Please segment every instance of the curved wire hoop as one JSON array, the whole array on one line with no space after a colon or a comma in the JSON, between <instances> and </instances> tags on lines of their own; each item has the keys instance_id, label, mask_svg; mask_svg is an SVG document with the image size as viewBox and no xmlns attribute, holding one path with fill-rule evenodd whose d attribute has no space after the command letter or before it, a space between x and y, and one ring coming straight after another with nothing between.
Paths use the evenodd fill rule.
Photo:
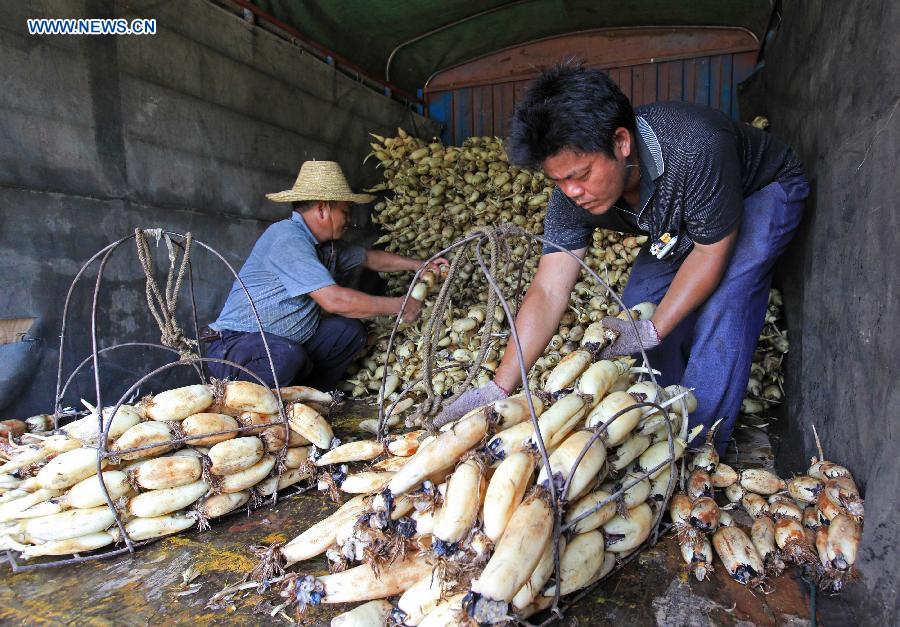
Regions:
<instances>
[{"instance_id":1,"label":"curved wire hoop","mask_svg":"<svg viewBox=\"0 0 900 627\"><path fill-rule=\"evenodd\" d=\"M592 436L580 452L566 478L562 489L557 488L553 480L546 482L554 515L553 541L554 551L554 569L556 580L560 580L560 540L562 533L571 529L577 521L592 514L619 498L629 489L669 466L669 478L664 501L655 514L650 537L624 559L618 560L615 568L604 577L598 580L575 598L579 598L630 561L644 548L656 544L665 507L674 490L677 458L675 437L666 405L650 402L637 402L615 413L609 420L592 429ZM662 413L667 431L668 458L653 468L638 474L610 496L566 525L562 523L565 497L578 466L591 447L604 436L610 425L621 416L636 408L651 407ZM623 311L629 311L618 295L583 259L556 243L528 232L517 225L503 224L493 228L487 227L471 233L431 256L416 273L404 297L400 310L404 310L415 286L428 264L458 249L462 251L474 242L476 261L490 288L496 295L510 326L510 337L515 346L522 383L522 392L526 400L540 457L546 468L550 468L549 456L534 408L526 364L522 356L521 344L515 323L523 280L524 265L520 265L515 297L517 308L514 312L496 279L490 271L482 253L482 247L489 239L489 234L503 238L520 237L527 239L529 253L534 242L566 254L573 259L610 295ZM395 400L389 411L385 413L384 394L388 373L385 367L378 396L379 418L378 437L383 440L387 434L387 419L399 400ZM553 602L549 609L551 616L540 625L546 625L563 618L564 611L560 607L560 586L556 586ZM398 314L388 340L386 363L389 363L401 318ZM658 384L645 349L641 344L640 350L646 373L654 385ZM682 399L683 415L682 433L686 431L687 419L685 404ZM416 385L417 381L402 390L400 397ZM635 319L628 313L628 319L635 327ZM424 372L423 378L432 376L432 372Z\"/></svg>"},{"instance_id":2,"label":"curved wire hoop","mask_svg":"<svg viewBox=\"0 0 900 627\"><path fill-rule=\"evenodd\" d=\"M104 411L101 384L100 355L123 348L157 348L179 354L177 350L158 344L143 342L131 342L115 344L98 349L98 303L104 272L113 253L137 235L133 233L109 244L97 252L84 263L72 281L67 292L62 316L54 409L54 428L58 428L60 418L64 415L63 399L75 377L88 363L92 364L96 398L95 403L99 435L96 447L97 453L97 473L100 477L106 460L122 455L167 445L179 445L212 435L239 433L243 428L227 430L195 436L174 437L169 440L130 449L108 449L108 434L116 414L129 397L143 384L158 374L179 366L191 366L202 383L207 384L207 378L203 367L204 363L222 363L238 369L263 386L269 388L259 376L242 365L226 360L201 356L198 342L198 355L194 357L182 357L152 370L142 376L126 390L109 412ZM90 355L83 359L63 382L65 339L71 303L77 285L92 264L100 260L92 294L90 318L92 351ZM257 307L248 289L232 265L214 248L200 240L192 239L192 243L208 251L225 265L244 292L258 327L273 379L279 408L279 420L272 422L272 426L282 425L285 431L284 444L275 457L283 461L289 442L289 427L279 382ZM9 550L5 554L14 573L69 564L109 557L129 552L152 541L135 542L130 537L104 482L99 481L107 505L114 514L115 522L125 547L56 561L27 565L18 564ZM166 237L182 250L187 236L176 232L159 229L144 229L141 233L158 238ZM188 280L195 339L200 340L193 283L193 270L188 259ZM280 480L283 469L282 463L276 463L275 474ZM278 491L277 482L272 497L272 504L277 501Z\"/></svg>"}]
</instances>

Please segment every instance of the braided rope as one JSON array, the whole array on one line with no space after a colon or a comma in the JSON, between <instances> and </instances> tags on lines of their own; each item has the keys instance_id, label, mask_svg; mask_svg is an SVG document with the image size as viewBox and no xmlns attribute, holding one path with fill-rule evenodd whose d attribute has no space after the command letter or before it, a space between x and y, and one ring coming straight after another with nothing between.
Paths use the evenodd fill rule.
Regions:
<instances>
[{"instance_id":1,"label":"braided rope","mask_svg":"<svg viewBox=\"0 0 900 627\"><path fill-rule=\"evenodd\" d=\"M148 307L161 332L161 344L177 350L183 359L196 358L198 344L196 340L185 337L183 332L175 317L178 298L189 262L192 240L190 231L185 236L184 253L176 275L177 252L168 234L163 236L168 250L169 266L164 294L161 290L155 278L152 257L145 237L145 230L135 228L135 239L138 257L146 278L146 295ZM155 235L158 243L162 232L157 229L146 232Z\"/></svg>"},{"instance_id":2,"label":"braided rope","mask_svg":"<svg viewBox=\"0 0 900 627\"><path fill-rule=\"evenodd\" d=\"M444 405L450 405L467 390L480 371L490 347L491 337L496 323L494 312L499 302L499 297L493 290L489 291L486 307L484 324L480 330L481 338L478 352L468 369L466 379L459 387L460 391L445 399L435 393L432 384L435 356L437 351L438 335L442 327L442 321L450 302L449 296L454 282L473 242L469 242L458 250L451 263L448 275L443 283L423 332L424 375L423 380L426 398L418 407L411 417L412 420L424 419L428 421L428 427L434 428L443 426L432 419ZM495 228L475 227L466 232L465 236L480 235L487 240L489 255L489 267L492 277L498 277L501 261L510 259L510 248L505 240L509 237L521 235L522 229L513 225L502 225ZM505 271L510 270L510 264L505 264Z\"/></svg>"}]
</instances>

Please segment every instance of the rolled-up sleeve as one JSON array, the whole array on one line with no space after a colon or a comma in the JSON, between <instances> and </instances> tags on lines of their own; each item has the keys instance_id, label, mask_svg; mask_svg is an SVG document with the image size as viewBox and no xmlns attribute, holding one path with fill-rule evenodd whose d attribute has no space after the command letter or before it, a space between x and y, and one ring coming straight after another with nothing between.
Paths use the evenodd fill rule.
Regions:
<instances>
[{"instance_id":1,"label":"rolled-up sleeve","mask_svg":"<svg viewBox=\"0 0 900 627\"><path fill-rule=\"evenodd\" d=\"M310 247L291 247L279 240L272 247L271 253L264 258L265 267L274 274L291 297L301 296L322 288L335 284L335 280L316 255L314 248Z\"/></svg>"}]
</instances>

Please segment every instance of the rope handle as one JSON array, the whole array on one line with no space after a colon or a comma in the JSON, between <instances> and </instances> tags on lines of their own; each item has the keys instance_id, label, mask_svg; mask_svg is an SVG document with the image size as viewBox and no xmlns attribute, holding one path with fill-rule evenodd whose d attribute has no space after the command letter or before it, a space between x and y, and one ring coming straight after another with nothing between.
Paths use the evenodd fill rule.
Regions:
<instances>
[{"instance_id":1,"label":"rope handle","mask_svg":"<svg viewBox=\"0 0 900 627\"><path fill-rule=\"evenodd\" d=\"M471 384L479 372L490 349L491 337L495 324L494 311L499 302L499 298L491 289L488 295L485 320L481 329L481 341L477 355L469 367L465 381L459 387L460 391L445 399L435 393L432 386L432 379L439 332L441 328L441 322L450 304L450 290L466 257L471 242L460 248L452 259L448 275L444 280L442 286L422 334L423 342L421 350L424 356L424 375L423 380L426 398L417 408L410 418L415 421L420 420L426 421L429 429L443 426L433 420L443 406L453 404ZM495 228L475 227L469 230L466 235L481 235L487 242L489 254L488 265L492 275L497 276L501 261L510 259L510 248L506 240L510 237L520 235L520 231L505 224ZM505 270L511 267L507 264Z\"/></svg>"},{"instance_id":2,"label":"rope handle","mask_svg":"<svg viewBox=\"0 0 900 627\"><path fill-rule=\"evenodd\" d=\"M168 234L162 236L167 246L169 265L164 294L161 290L154 276L152 257L145 235L154 235L158 246L161 237L162 229L152 229L144 230L135 228L135 239L138 258L146 277L146 295L148 308L156 321L161 333L160 344L177 350L183 359L192 359L198 357L198 341L186 337L175 317L178 298L189 262L193 235L189 231L185 236L184 253L176 274L177 251L172 240Z\"/></svg>"}]
</instances>

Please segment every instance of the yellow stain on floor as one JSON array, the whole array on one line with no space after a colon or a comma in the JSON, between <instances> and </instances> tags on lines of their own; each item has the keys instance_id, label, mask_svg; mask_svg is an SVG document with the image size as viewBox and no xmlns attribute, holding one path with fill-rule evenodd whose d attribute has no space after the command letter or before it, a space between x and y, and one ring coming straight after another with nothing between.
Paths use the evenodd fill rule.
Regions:
<instances>
[{"instance_id":1,"label":"yellow stain on floor","mask_svg":"<svg viewBox=\"0 0 900 627\"><path fill-rule=\"evenodd\" d=\"M261 544L271 544L277 542L286 542L287 538L285 534L278 532L273 532L261 538Z\"/></svg>"},{"instance_id":2,"label":"yellow stain on floor","mask_svg":"<svg viewBox=\"0 0 900 627\"><path fill-rule=\"evenodd\" d=\"M83 595L83 591L65 587L56 589L47 588L34 595L17 594L11 599L6 598L7 594L0 594L0 622L7 624L19 623L26 624L42 624L57 625L70 622L73 617L80 617L79 625L111 625L146 621L153 612L146 605L145 593L135 581L116 589L115 598L111 595L87 598ZM6 588L6 592L10 592L12 588Z\"/></svg>"},{"instance_id":3,"label":"yellow stain on floor","mask_svg":"<svg viewBox=\"0 0 900 627\"><path fill-rule=\"evenodd\" d=\"M194 567L202 573L211 570L239 573L249 572L255 565L257 560L251 552L249 546L245 549L235 548L231 549L223 548L212 543L204 543L202 549L204 550L195 553ZM165 540L164 549L182 548L195 550L202 541L202 536L198 537L180 536L175 535Z\"/></svg>"}]
</instances>

